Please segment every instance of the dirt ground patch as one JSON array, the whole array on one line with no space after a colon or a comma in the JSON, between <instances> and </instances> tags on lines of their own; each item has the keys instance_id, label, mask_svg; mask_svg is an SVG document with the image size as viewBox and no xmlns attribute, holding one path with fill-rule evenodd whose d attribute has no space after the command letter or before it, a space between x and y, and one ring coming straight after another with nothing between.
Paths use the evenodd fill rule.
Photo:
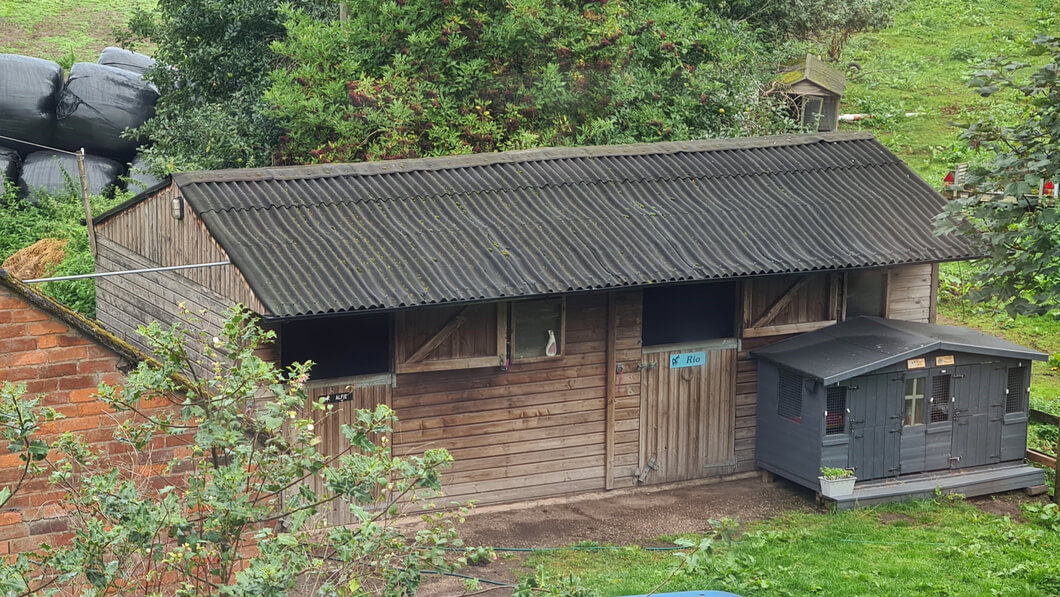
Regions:
<instances>
[{"instance_id":1,"label":"dirt ground patch","mask_svg":"<svg viewBox=\"0 0 1060 597\"><path fill-rule=\"evenodd\" d=\"M1044 503L1050 501L1048 494L1030 497L1020 490L1006 493L972 498L968 502L985 512L999 516L1007 516L1016 521L1023 521L1021 505L1027 503Z\"/></svg>"},{"instance_id":2,"label":"dirt ground patch","mask_svg":"<svg viewBox=\"0 0 1060 597\"><path fill-rule=\"evenodd\" d=\"M660 536L709 531L711 519L732 518L745 522L767 519L788 511L811 511L815 509L812 492L783 480L768 484L754 478L708 484L690 485L654 491L647 489L564 499L546 500L518 506L490 506L476 509L461 527L461 536L467 545L517 549L557 547L583 542L618 545L664 546ZM527 552L498 550L498 558L490 564L462 570L463 574L511 584L530 572L523 567ZM436 596L460 595L465 591L462 579L427 577L417 595ZM491 596L508 594L503 589L489 593Z\"/></svg>"}]
</instances>

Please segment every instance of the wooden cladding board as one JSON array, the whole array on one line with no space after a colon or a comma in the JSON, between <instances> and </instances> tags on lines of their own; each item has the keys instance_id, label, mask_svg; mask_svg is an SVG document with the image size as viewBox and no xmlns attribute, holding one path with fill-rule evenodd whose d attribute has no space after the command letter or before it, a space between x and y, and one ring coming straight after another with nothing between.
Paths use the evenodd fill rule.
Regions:
<instances>
[{"instance_id":1,"label":"wooden cladding board","mask_svg":"<svg viewBox=\"0 0 1060 597\"><path fill-rule=\"evenodd\" d=\"M736 348L703 350L705 357L702 365L672 368L669 360L680 358L670 351L656 352L644 355L645 370L642 374L641 405L642 452L640 460L653 463L654 468L645 475L645 483L660 483L696 479L734 472L736 464L734 450ZM697 348L688 348L687 352L695 352Z\"/></svg>"},{"instance_id":2,"label":"wooden cladding board","mask_svg":"<svg viewBox=\"0 0 1060 597\"><path fill-rule=\"evenodd\" d=\"M425 308L399 312L396 317L395 330L396 369L398 373L488 367L497 368L500 364L505 345L507 306L504 302L468 305Z\"/></svg>"},{"instance_id":3,"label":"wooden cladding board","mask_svg":"<svg viewBox=\"0 0 1060 597\"><path fill-rule=\"evenodd\" d=\"M395 455L411 455L433 447L447 448L455 458L455 464L443 474L444 500L464 501L473 499L481 503L514 501L605 489L605 436L607 368L605 347L607 298L603 295L568 298L564 355L530 363L513 362L505 373L497 366L463 370L407 373L397 375L392 401L399 420L393 438ZM614 487L631 486L638 456L640 363L640 292L630 292L617 295L616 360L624 372L615 375Z\"/></svg>"},{"instance_id":4,"label":"wooden cladding board","mask_svg":"<svg viewBox=\"0 0 1060 597\"><path fill-rule=\"evenodd\" d=\"M888 284L888 318L929 323L932 317L934 300L937 295L937 269L930 264L918 264L891 268Z\"/></svg>"},{"instance_id":5,"label":"wooden cladding board","mask_svg":"<svg viewBox=\"0 0 1060 597\"><path fill-rule=\"evenodd\" d=\"M346 453L350 445L349 440L341 433L342 425L351 425L355 423L357 409L373 410L380 404L391 405L391 388L390 384L355 387L347 383L332 383L325 382L310 385L307 389L308 396L312 401L328 395L335 400L327 411L313 411L314 430L322 442L317 446L321 454L328 457L339 457ZM329 525L345 525L360 522L349 513L348 504L336 500L324 515ZM319 495L328 495L323 482L319 477L314 476L308 482L310 487ZM383 437L379 433L370 438L377 445L382 445ZM387 436L386 443L392 441ZM378 491L372 494L378 497Z\"/></svg>"},{"instance_id":6,"label":"wooden cladding board","mask_svg":"<svg viewBox=\"0 0 1060 597\"><path fill-rule=\"evenodd\" d=\"M182 219L172 218L172 201L180 196L172 184L139 203L96 226L97 237L108 239L140 255L150 261L163 266L185 265L228 261L228 256L210 234L203 222L185 202ZM233 265L198 269L178 270L180 275L232 301L241 303L257 313L265 313L264 307L254 295L242 274Z\"/></svg>"},{"instance_id":7,"label":"wooden cladding board","mask_svg":"<svg viewBox=\"0 0 1060 597\"><path fill-rule=\"evenodd\" d=\"M136 329L157 320L166 326L179 322L193 330L202 330L212 337L219 332L228 318L226 312L234 303L170 271L164 271L98 278L96 283L97 317L105 328L146 352L150 352L150 348ZM110 271L155 268L159 265L101 236L98 240L97 264L100 271ZM202 354L202 347L190 341L187 346L193 361L201 361L207 368L209 360ZM191 317L180 314L181 305L190 312Z\"/></svg>"}]
</instances>

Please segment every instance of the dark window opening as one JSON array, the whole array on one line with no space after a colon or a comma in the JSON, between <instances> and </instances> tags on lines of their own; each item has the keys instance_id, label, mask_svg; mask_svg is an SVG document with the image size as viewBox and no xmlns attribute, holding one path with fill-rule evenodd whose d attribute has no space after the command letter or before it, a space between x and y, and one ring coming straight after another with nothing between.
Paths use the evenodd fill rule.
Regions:
<instances>
[{"instance_id":1,"label":"dark window opening","mask_svg":"<svg viewBox=\"0 0 1060 597\"><path fill-rule=\"evenodd\" d=\"M564 329L564 299L554 299L521 301L511 302L511 316L512 328L511 333L512 355L515 359L558 356L562 355Z\"/></svg>"},{"instance_id":2,"label":"dark window opening","mask_svg":"<svg viewBox=\"0 0 1060 597\"><path fill-rule=\"evenodd\" d=\"M672 286L646 289L643 296L643 320L642 343L646 346L687 343L722 338L732 338L735 333L736 284L730 282Z\"/></svg>"},{"instance_id":3,"label":"dark window opening","mask_svg":"<svg viewBox=\"0 0 1060 597\"><path fill-rule=\"evenodd\" d=\"M887 287L887 272L880 270L868 271L850 272L847 277L846 300L846 317L869 316L884 317L886 313Z\"/></svg>"},{"instance_id":4,"label":"dark window opening","mask_svg":"<svg viewBox=\"0 0 1060 597\"><path fill-rule=\"evenodd\" d=\"M934 423L949 421L951 394L950 390L951 386L951 375L937 375L933 376L932 381L930 403L930 415L929 422Z\"/></svg>"},{"instance_id":5,"label":"dark window opening","mask_svg":"<svg viewBox=\"0 0 1060 597\"><path fill-rule=\"evenodd\" d=\"M390 316L386 314L370 314L287 322L283 325L281 340L281 360L285 367L292 363L312 360L315 364L310 371L310 378L315 380L337 378L376 373L390 372Z\"/></svg>"},{"instance_id":6,"label":"dark window opening","mask_svg":"<svg viewBox=\"0 0 1060 597\"><path fill-rule=\"evenodd\" d=\"M803 380L802 376L787 370L781 368L779 378L778 413L779 415L797 422L801 422L802 406L802 394Z\"/></svg>"},{"instance_id":7,"label":"dark window opening","mask_svg":"<svg viewBox=\"0 0 1060 597\"><path fill-rule=\"evenodd\" d=\"M1024 384L1024 372L1022 368L1009 368L1006 391L1005 410L1005 414L1023 412L1024 408L1023 404Z\"/></svg>"},{"instance_id":8,"label":"dark window opening","mask_svg":"<svg viewBox=\"0 0 1060 597\"><path fill-rule=\"evenodd\" d=\"M827 389L826 402L826 435L842 434L845 433L846 398L847 387L833 387Z\"/></svg>"}]
</instances>

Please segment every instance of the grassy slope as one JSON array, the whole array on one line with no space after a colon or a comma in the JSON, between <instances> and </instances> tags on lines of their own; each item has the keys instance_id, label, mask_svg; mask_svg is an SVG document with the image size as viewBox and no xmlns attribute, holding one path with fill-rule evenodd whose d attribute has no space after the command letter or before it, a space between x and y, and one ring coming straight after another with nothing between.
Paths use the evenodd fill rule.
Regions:
<instances>
[{"instance_id":1,"label":"grassy slope","mask_svg":"<svg viewBox=\"0 0 1060 597\"><path fill-rule=\"evenodd\" d=\"M1060 532L1014 522L1008 519L988 514L971 505L943 500L908 503L823 516L815 514L789 514L747 527L748 533L730 546L719 543L719 549L700 572L677 576L662 591L703 590L727 590L744 596L831 595L1056 595L1060 590L1060 559L1054 557L1060 545ZM641 594L660 584L681 561L671 553L628 548L607 552L567 551L535 553L526 564L531 567L541 565L548 571L573 573L606 596Z\"/></svg>"},{"instance_id":2,"label":"grassy slope","mask_svg":"<svg viewBox=\"0 0 1060 597\"><path fill-rule=\"evenodd\" d=\"M129 12L136 6L147 8L155 6L155 0L0 0L0 53L13 53L45 58L68 64L79 61L95 62L103 48L114 43L113 27L124 23Z\"/></svg>"},{"instance_id":3,"label":"grassy slope","mask_svg":"<svg viewBox=\"0 0 1060 597\"><path fill-rule=\"evenodd\" d=\"M972 121L989 115L1005 119L1016 117L1021 109L1004 97L982 98L964 85L964 80L976 65L988 58L999 55L1030 61L1026 54L1028 43L1038 32L1055 30L1060 20L1060 0L909 0L890 28L881 32L857 37L846 48L840 64L857 64L860 68L851 70L843 110L855 113L867 113L885 117L844 126L872 130L929 182L940 186L943 175L956 163L973 157L958 139L959 130L950 123ZM907 112L918 112L920 116L904 117Z\"/></svg>"}]
</instances>

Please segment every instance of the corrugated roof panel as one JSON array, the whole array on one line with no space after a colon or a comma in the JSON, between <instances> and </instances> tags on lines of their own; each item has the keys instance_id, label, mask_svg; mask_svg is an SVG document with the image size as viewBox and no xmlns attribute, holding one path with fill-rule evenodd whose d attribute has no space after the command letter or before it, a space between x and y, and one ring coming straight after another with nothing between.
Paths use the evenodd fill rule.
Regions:
<instances>
[{"instance_id":1,"label":"corrugated roof panel","mask_svg":"<svg viewBox=\"0 0 1060 597\"><path fill-rule=\"evenodd\" d=\"M963 240L933 235L932 220L944 200L870 135L845 133L586 148L552 149L392 162L182 174L174 177L184 196L240 269L263 304L277 317L536 295L621 286L965 258L973 255Z\"/></svg>"}]
</instances>

